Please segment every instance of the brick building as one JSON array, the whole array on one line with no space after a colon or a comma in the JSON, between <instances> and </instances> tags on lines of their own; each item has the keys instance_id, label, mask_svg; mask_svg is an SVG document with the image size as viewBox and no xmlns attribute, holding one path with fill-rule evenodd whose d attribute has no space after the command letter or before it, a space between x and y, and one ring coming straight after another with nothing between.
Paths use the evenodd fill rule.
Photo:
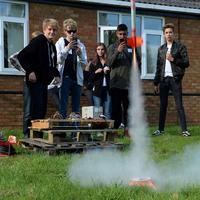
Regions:
<instances>
[{"instance_id":1,"label":"brick building","mask_svg":"<svg viewBox=\"0 0 200 200\"><path fill-rule=\"evenodd\" d=\"M23 81L23 75L9 66L7 59L11 54L21 49L28 43L31 33L36 30L42 30L41 24L44 18L54 18L58 20L61 27L63 19L70 18L75 19L78 23L78 34L81 41L86 45L87 49L88 58L92 57L95 43L99 41L109 44L114 38L116 27L119 23L125 23L131 31L130 0L107 0L103 1L95 0L31 0L15 1L1 0L0 3L0 114L0 128L18 128L22 126L23 103L22 99ZM136 20L137 34L143 36L144 44L141 48L142 62L142 67L141 78L145 95L145 107L147 114L148 121L151 123L157 123L159 106L159 97L153 95L153 89L152 82L154 75L157 49L163 42L162 32L161 28L165 22L173 22L176 27L176 38L185 44L188 49L190 60L190 66L187 70L183 82L184 103L187 116L187 120L189 124L200 123L200 111L199 107L200 95L200 70L199 66L200 60L200 2L197 0L179 0L175 1L167 0L136 0L137 15ZM172 98L170 96L167 119L167 123L177 123L177 115ZM56 110L50 100L47 118ZM82 105L87 105L85 97L82 97ZM58 37L62 36L62 29L61 28Z\"/></svg>"}]
</instances>

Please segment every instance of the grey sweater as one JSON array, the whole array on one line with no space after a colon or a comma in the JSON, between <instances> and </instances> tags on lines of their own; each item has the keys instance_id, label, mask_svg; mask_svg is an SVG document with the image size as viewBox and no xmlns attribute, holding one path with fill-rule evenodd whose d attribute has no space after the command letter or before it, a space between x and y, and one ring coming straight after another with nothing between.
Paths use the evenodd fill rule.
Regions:
<instances>
[{"instance_id":1,"label":"grey sweater","mask_svg":"<svg viewBox=\"0 0 200 200\"><path fill-rule=\"evenodd\" d=\"M110 80L110 88L124 89L128 89L132 62L132 53L130 48L128 52L128 48L126 48L123 52L119 53L117 50L119 44L118 40L116 43L112 44L108 47L108 66L111 67Z\"/></svg>"}]
</instances>

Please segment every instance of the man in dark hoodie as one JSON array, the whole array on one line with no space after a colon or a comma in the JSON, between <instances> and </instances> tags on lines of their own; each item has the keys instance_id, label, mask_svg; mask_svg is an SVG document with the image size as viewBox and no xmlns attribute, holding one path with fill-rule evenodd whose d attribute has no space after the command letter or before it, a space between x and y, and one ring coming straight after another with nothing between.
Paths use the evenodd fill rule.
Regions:
<instances>
[{"instance_id":1,"label":"man in dark hoodie","mask_svg":"<svg viewBox=\"0 0 200 200\"><path fill-rule=\"evenodd\" d=\"M127 127L127 113L129 104L128 93L129 86L130 82L130 78L132 62L132 48L127 45L128 27L124 24L119 24L116 31L117 41L113 44L111 44L108 48L108 65L111 69L110 76L110 90L112 109L112 119L115 120L114 124L114 128L118 128L122 126L120 125ZM139 68L141 67L141 62L140 57L136 50L136 54Z\"/></svg>"},{"instance_id":2,"label":"man in dark hoodie","mask_svg":"<svg viewBox=\"0 0 200 200\"><path fill-rule=\"evenodd\" d=\"M55 45L53 43L53 39L57 33L58 27L58 22L54 19L45 19L43 22L43 34L39 35L33 39L31 41L24 49L20 51L17 57L21 65L26 73L26 79L27 87L29 87L30 94L31 98L31 107L30 111L31 115L31 119L42 119L45 117L47 106L47 87L50 82L55 78L55 82L59 82L59 73L56 67L57 64L56 51Z\"/></svg>"}]
</instances>

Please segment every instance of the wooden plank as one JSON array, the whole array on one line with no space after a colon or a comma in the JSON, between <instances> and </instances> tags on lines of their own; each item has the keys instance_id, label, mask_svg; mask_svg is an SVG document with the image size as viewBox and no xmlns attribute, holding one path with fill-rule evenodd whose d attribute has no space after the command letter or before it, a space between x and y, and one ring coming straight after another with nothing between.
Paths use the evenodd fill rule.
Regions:
<instances>
[{"instance_id":1,"label":"wooden plank","mask_svg":"<svg viewBox=\"0 0 200 200\"><path fill-rule=\"evenodd\" d=\"M66 139L66 135L64 134L70 134L74 133L76 134L76 138L74 141L82 142L86 142L87 141L91 138L91 139L95 137L96 139L101 140L101 135L99 138L98 134L102 134L102 140L105 141L113 141L114 139L117 135L117 129L88 129L90 130L83 129L84 130L80 129L76 130L44 130L42 131L43 135L46 133L48 137L48 143L51 144L55 144L60 142L65 139ZM41 129L31 129L30 132L30 138L32 139L36 138L41 137L41 133L39 132L39 135L37 131L41 131L39 130Z\"/></svg>"},{"instance_id":2,"label":"wooden plank","mask_svg":"<svg viewBox=\"0 0 200 200\"><path fill-rule=\"evenodd\" d=\"M48 120L44 119L45 120L41 119L37 119L39 120L32 120L31 122L32 126L30 127L34 128L41 129L46 129L50 128L50 124Z\"/></svg>"},{"instance_id":3,"label":"wooden plank","mask_svg":"<svg viewBox=\"0 0 200 200\"><path fill-rule=\"evenodd\" d=\"M20 144L24 144L29 147L32 147L32 150L37 150L35 151L42 150L50 153L48 154L51 155L53 151L55 153L57 153L59 151L68 151L68 149L71 153L71 150L77 151L78 150L84 150L100 148L119 148L123 147L123 144L119 143L109 142L69 142L61 143L57 145L47 144L45 140L40 138L37 138L33 139L26 139L20 140Z\"/></svg>"},{"instance_id":4,"label":"wooden plank","mask_svg":"<svg viewBox=\"0 0 200 200\"><path fill-rule=\"evenodd\" d=\"M109 132L107 133L116 132L117 134L118 129L77 129L73 130L43 130L44 133L59 134L59 133L62 134L60 133L75 132L90 133L90 134L94 133L95 134L99 132ZM38 130L36 129L31 129L34 130Z\"/></svg>"},{"instance_id":5,"label":"wooden plank","mask_svg":"<svg viewBox=\"0 0 200 200\"><path fill-rule=\"evenodd\" d=\"M26 144L30 146L37 146L43 148L52 148L55 146L50 144L49 145L48 141L40 138L37 138L33 139L23 139L18 142L21 144Z\"/></svg>"},{"instance_id":6,"label":"wooden plank","mask_svg":"<svg viewBox=\"0 0 200 200\"><path fill-rule=\"evenodd\" d=\"M112 128L114 127L114 120L110 120L96 119L39 119L37 120L33 120L31 121L32 125L32 128L43 129L49 129L53 128L54 125L59 126L59 123L65 122L68 123L80 123L80 125L82 125L87 124L88 126L90 125L94 127Z\"/></svg>"}]
</instances>

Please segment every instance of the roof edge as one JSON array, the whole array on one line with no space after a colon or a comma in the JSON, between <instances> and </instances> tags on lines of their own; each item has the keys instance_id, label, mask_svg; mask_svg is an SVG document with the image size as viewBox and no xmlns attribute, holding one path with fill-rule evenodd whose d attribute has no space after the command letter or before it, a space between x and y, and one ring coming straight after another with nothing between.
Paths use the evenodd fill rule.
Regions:
<instances>
[{"instance_id":1,"label":"roof edge","mask_svg":"<svg viewBox=\"0 0 200 200\"><path fill-rule=\"evenodd\" d=\"M145 3L137 3L136 1L136 8L139 8L151 10L159 10L170 11L184 13L196 14L200 14L200 9L191 8L187 8L175 6L169 6L153 4ZM130 2L123 1L111 0L105 0L101 2L98 0L73 0L75 1L84 2L100 4L106 4L112 6L110 5L117 6L115 5L122 7L130 7Z\"/></svg>"}]
</instances>

